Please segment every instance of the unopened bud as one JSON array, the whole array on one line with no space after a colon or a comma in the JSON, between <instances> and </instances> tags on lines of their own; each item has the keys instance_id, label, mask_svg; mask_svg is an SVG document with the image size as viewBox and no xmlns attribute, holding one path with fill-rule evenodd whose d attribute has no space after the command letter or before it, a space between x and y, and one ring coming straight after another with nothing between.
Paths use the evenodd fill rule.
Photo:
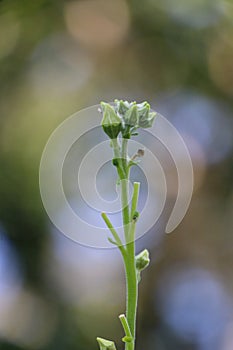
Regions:
<instances>
[{"instance_id":1,"label":"unopened bud","mask_svg":"<svg viewBox=\"0 0 233 350\"><path fill-rule=\"evenodd\" d=\"M150 262L149 253L147 249L145 249L136 256L136 266L137 270L141 271L145 269L149 264Z\"/></svg>"},{"instance_id":2,"label":"unopened bud","mask_svg":"<svg viewBox=\"0 0 233 350\"><path fill-rule=\"evenodd\" d=\"M101 101L101 105L103 112L103 118L101 124L105 133L112 139L118 138L117 137L118 135L121 130L121 118L116 114L114 110L109 104L102 102Z\"/></svg>"},{"instance_id":3,"label":"unopened bud","mask_svg":"<svg viewBox=\"0 0 233 350\"><path fill-rule=\"evenodd\" d=\"M125 113L124 118L125 124L132 127L138 125L138 110L137 105L132 105L134 106L131 106L129 110Z\"/></svg>"},{"instance_id":4,"label":"unopened bud","mask_svg":"<svg viewBox=\"0 0 233 350\"><path fill-rule=\"evenodd\" d=\"M116 110L122 117L125 114L130 107L130 105L128 101L118 100L113 101L115 102L116 106Z\"/></svg>"},{"instance_id":5,"label":"unopened bud","mask_svg":"<svg viewBox=\"0 0 233 350\"><path fill-rule=\"evenodd\" d=\"M106 340L102 338L99 338L98 336L97 341L99 345L100 350L116 350L116 349L115 345L113 341Z\"/></svg>"},{"instance_id":6,"label":"unopened bud","mask_svg":"<svg viewBox=\"0 0 233 350\"><path fill-rule=\"evenodd\" d=\"M136 261L136 266L137 278L137 282L139 283L141 279L141 271L145 269L149 264L150 262L149 253L147 249L145 249L135 257Z\"/></svg>"},{"instance_id":7,"label":"unopened bud","mask_svg":"<svg viewBox=\"0 0 233 350\"><path fill-rule=\"evenodd\" d=\"M146 102L143 103L139 105L138 104L139 122L139 126L142 128L148 128L152 126L156 113L152 112L150 112L150 105Z\"/></svg>"}]
</instances>

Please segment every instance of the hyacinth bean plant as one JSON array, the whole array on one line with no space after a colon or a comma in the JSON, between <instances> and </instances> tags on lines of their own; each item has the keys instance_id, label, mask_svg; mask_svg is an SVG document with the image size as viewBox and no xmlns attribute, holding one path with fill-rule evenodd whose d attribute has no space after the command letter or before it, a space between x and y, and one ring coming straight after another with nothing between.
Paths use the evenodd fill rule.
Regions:
<instances>
[{"instance_id":1,"label":"hyacinth bean plant","mask_svg":"<svg viewBox=\"0 0 233 350\"><path fill-rule=\"evenodd\" d=\"M132 166L136 165L139 159L145 152L140 149L131 159L128 155L128 141L132 136L136 136L139 128L148 128L152 126L156 113L151 111L150 106L147 102L140 103L115 100L113 105L101 102L101 110L103 117L101 125L104 131L110 139L111 145L113 149L113 158L112 162L117 171L121 190L121 196L122 218L124 229L124 241L121 240L119 235L106 214L102 212L102 217L113 236L108 240L118 247L123 259L126 278L126 313L119 316L125 334L122 340L125 344L125 350L135 350L136 329L136 320L138 293L138 284L141 278L140 274L149 264L149 254L147 249L135 256L135 233L136 225L139 215L137 208L139 193L140 183L135 182L133 186L133 192L132 199L129 203L129 191L128 182L130 178L130 170ZM97 338L100 350L117 350L113 341L108 340L101 338Z\"/></svg>"}]
</instances>

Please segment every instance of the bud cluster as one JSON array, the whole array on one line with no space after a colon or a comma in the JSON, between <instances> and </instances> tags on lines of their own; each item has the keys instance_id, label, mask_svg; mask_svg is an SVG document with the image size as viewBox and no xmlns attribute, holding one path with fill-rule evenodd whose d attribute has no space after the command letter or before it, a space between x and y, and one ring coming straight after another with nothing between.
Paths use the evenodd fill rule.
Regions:
<instances>
[{"instance_id":1,"label":"bud cluster","mask_svg":"<svg viewBox=\"0 0 233 350\"><path fill-rule=\"evenodd\" d=\"M147 128L151 127L155 118L156 113L151 111L149 103L145 102L137 104L136 102L131 102L120 100L115 100L113 106L105 102L101 102L101 105L103 114L102 125L103 129L108 136L112 139L116 138L121 133L123 138L129 139L132 135L137 135L136 130L139 128Z\"/></svg>"}]
</instances>

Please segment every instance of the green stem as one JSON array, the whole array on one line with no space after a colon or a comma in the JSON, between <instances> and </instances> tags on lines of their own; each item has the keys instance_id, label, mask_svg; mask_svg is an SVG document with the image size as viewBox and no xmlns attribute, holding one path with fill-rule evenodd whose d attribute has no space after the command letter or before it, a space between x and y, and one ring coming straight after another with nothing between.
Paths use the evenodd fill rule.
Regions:
<instances>
[{"instance_id":1,"label":"green stem","mask_svg":"<svg viewBox=\"0 0 233 350\"><path fill-rule=\"evenodd\" d=\"M122 161L125 174L128 179L128 165L127 163L128 159L127 161L128 155L127 150L128 144L128 140L127 138L123 138L122 141Z\"/></svg>"},{"instance_id":2,"label":"green stem","mask_svg":"<svg viewBox=\"0 0 233 350\"><path fill-rule=\"evenodd\" d=\"M122 210L123 226L124 224L125 239L127 243L129 240L128 234L129 230L130 222L129 205L128 200L129 202L128 195L128 190L129 192L128 185L128 178L124 178L120 180L121 186L121 194Z\"/></svg>"},{"instance_id":3,"label":"green stem","mask_svg":"<svg viewBox=\"0 0 233 350\"><path fill-rule=\"evenodd\" d=\"M125 343L125 350L134 350L135 346L136 322L136 317L138 293L138 288L135 257L135 232L136 220L134 220L134 214L137 208L138 197L140 183L134 183L133 198L132 196L131 211L129 208L129 170L127 158L127 153L128 139L122 138L122 148L120 154L120 148L117 139L112 140L114 156L118 161L117 169L120 180L121 188L121 193L122 215L126 245L124 249L126 254L123 256L125 268L126 280L126 317L128 326L133 340Z\"/></svg>"},{"instance_id":4,"label":"green stem","mask_svg":"<svg viewBox=\"0 0 233 350\"><path fill-rule=\"evenodd\" d=\"M140 187L140 183L138 182L134 182L133 194L132 198L131 209L131 220L133 220L135 212L136 212L137 208L139 193Z\"/></svg>"},{"instance_id":5,"label":"green stem","mask_svg":"<svg viewBox=\"0 0 233 350\"><path fill-rule=\"evenodd\" d=\"M137 305L138 291L136 271L135 262L135 246L134 242L130 242L132 243L127 244L127 258L125 262L126 279L127 289L127 298L126 311L126 315L131 333L133 338L133 341L129 343L126 343L125 350L134 350L135 340L136 315Z\"/></svg>"},{"instance_id":6,"label":"green stem","mask_svg":"<svg viewBox=\"0 0 233 350\"><path fill-rule=\"evenodd\" d=\"M127 253L125 261L126 283L127 291L126 312L126 316L131 333L133 338L132 342L126 342L125 350L134 350L135 342L135 336L137 303L138 295L138 289L136 269L135 256L135 242L134 238L135 232L135 223L132 218L133 214L129 212L128 196L129 190L128 186L129 176L129 171L125 169L127 169L127 144L128 140L123 138L122 143L122 156L126 162L124 163L126 176L125 180L121 181L122 210L124 227L125 231L126 245L126 249ZM138 196L139 190L139 183L134 184L134 189L132 201L132 206L134 212L137 207Z\"/></svg>"},{"instance_id":7,"label":"green stem","mask_svg":"<svg viewBox=\"0 0 233 350\"><path fill-rule=\"evenodd\" d=\"M113 139L110 141L112 141L114 156L118 163L117 167L117 171L120 179L123 179L125 177L125 173L123 167L121 154L120 149L118 142L118 139Z\"/></svg>"},{"instance_id":8,"label":"green stem","mask_svg":"<svg viewBox=\"0 0 233 350\"><path fill-rule=\"evenodd\" d=\"M114 153L114 157L118 160L119 163L117 167L118 175L120 179L121 187L121 196L122 212L123 222L126 241L128 239L127 234L130 220L129 215L128 194L129 191L128 186L129 176L129 172L127 169L127 144L128 140L126 139L122 139L122 151L120 154L120 150L117 139L113 139L112 141Z\"/></svg>"},{"instance_id":9,"label":"green stem","mask_svg":"<svg viewBox=\"0 0 233 350\"><path fill-rule=\"evenodd\" d=\"M126 254L125 247L124 249L123 244L118 234L114 228L106 213L102 213L101 215L106 224L113 236L115 240L115 242L122 254L123 258L125 258Z\"/></svg>"},{"instance_id":10,"label":"green stem","mask_svg":"<svg viewBox=\"0 0 233 350\"><path fill-rule=\"evenodd\" d=\"M135 234L136 220L134 220L134 214L137 208L140 184L138 183L134 183L134 188L131 207L131 222L129 234L129 242L126 246L127 252L127 258L125 266L126 271L127 289L127 312L126 314L131 333L134 340L133 344L129 343L126 343L126 350L133 350L135 345L136 325L137 299L138 301L138 290L137 275L135 257Z\"/></svg>"},{"instance_id":11,"label":"green stem","mask_svg":"<svg viewBox=\"0 0 233 350\"><path fill-rule=\"evenodd\" d=\"M119 317L120 320L123 328L125 332L125 336L122 340L127 343L128 341L128 343L133 342L133 339L129 326L126 316L123 314L122 313Z\"/></svg>"},{"instance_id":12,"label":"green stem","mask_svg":"<svg viewBox=\"0 0 233 350\"><path fill-rule=\"evenodd\" d=\"M123 221L125 233L125 238L127 243L128 238L128 234L130 221L129 208L129 197L128 199L129 193L129 188L128 184L129 180L129 174L127 160L127 155L128 139L122 138L122 147L121 154L122 164L124 175L122 179L121 177L121 189L122 203Z\"/></svg>"}]
</instances>

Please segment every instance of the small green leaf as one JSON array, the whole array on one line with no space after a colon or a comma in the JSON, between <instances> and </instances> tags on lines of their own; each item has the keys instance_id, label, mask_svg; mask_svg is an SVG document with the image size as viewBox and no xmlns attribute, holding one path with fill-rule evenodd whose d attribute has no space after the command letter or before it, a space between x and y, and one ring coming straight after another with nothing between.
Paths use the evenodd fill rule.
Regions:
<instances>
[{"instance_id":1,"label":"small green leaf","mask_svg":"<svg viewBox=\"0 0 233 350\"><path fill-rule=\"evenodd\" d=\"M99 343L100 350L116 350L116 349L115 345L113 341L111 341L101 338L98 337L97 339L98 345Z\"/></svg>"}]
</instances>

